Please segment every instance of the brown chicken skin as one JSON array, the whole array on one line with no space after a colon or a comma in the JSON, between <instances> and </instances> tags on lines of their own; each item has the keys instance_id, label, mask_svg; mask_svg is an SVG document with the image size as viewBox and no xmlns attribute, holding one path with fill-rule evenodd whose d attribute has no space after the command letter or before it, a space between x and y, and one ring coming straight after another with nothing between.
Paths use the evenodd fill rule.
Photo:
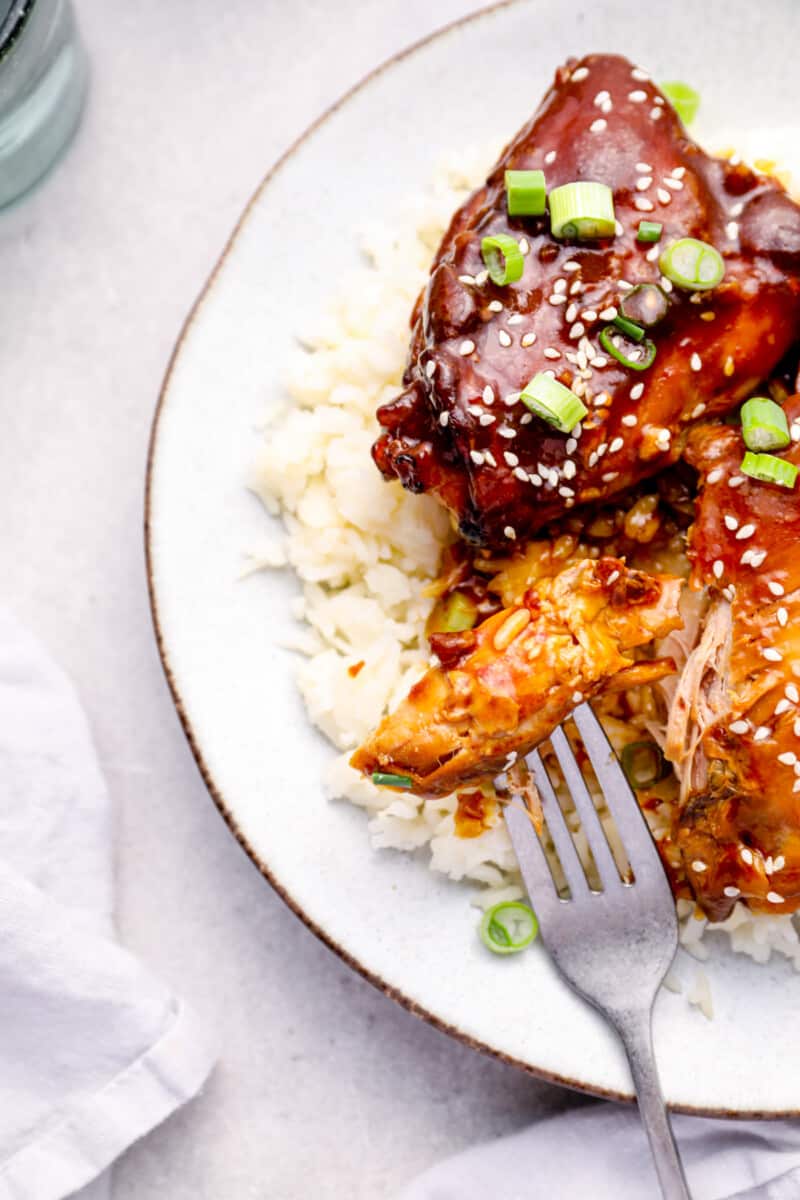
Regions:
<instances>
[{"instance_id":1,"label":"brown chicken skin","mask_svg":"<svg viewBox=\"0 0 800 1200\"><path fill-rule=\"evenodd\" d=\"M432 491L450 511L463 538L496 549L528 536L573 506L605 498L679 459L691 423L725 412L765 377L797 336L800 313L800 211L776 181L741 165L710 157L689 137L673 110L646 74L618 55L591 55L560 68L536 115L509 144L486 182L455 215L434 260L429 281L412 317L413 334L402 394L377 412L383 431L372 452L380 471L415 492ZM658 255L672 240L692 235L717 247L725 259L725 280L709 293L669 292L669 315L651 332L658 352L652 367L639 371L623 366L601 348L598 338L632 284L661 282ZM507 216L504 169L544 169L549 189L576 180L597 181L613 188L618 235L602 241L564 242L552 238L548 218ZM555 432L518 401L519 393L536 373L547 370L581 397L590 413L570 436ZM514 234L526 254L520 281L499 288L487 279L480 250L483 235ZM662 239L656 247L635 240L642 219L663 223Z\"/></svg>"},{"instance_id":2,"label":"brown chicken skin","mask_svg":"<svg viewBox=\"0 0 800 1200\"><path fill-rule=\"evenodd\" d=\"M548 736L576 705L608 686L627 687L656 680L675 668L671 661L635 661L627 652L679 626L678 603L682 581L668 576L650 576L630 569L618 558L572 561L556 574L539 577L517 602L490 617L473 630L431 637L441 664L431 668L351 759L351 765L363 773L383 772L407 776L416 795L443 795L466 783L498 774Z\"/></svg>"},{"instance_id":3,"label":"brown chicken skin","mask_svg":"<svg viewBox=\"0 0 800 1200\"><path fill-rule=\"evenodd\" d=\"M800 905L800 542L800 493L748 478L739 469L745 448L739 428L709 425L692 432L686 457L700 472L701 493L690 541L694 585L711 587L715 594L700 643L687 663L670 716L667 752L677 763L682 777L682 803L675 836L689 883L705 912L714 920L724 919L739 898L755 911L778 913L795 911ZM791 397L784 407L796 438L800 438L800 395ZM800 465L800 445L797 441L782 456Z\"/></svg>"}]
</instances>

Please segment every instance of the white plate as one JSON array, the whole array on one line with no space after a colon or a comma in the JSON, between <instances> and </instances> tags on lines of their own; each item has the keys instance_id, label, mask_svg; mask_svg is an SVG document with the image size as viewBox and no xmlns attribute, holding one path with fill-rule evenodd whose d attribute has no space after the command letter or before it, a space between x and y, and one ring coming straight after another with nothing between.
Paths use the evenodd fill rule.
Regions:
<instances>
[{"instance_id":1,"label":"white plate","mask_svg":"<svg viewBox=\"0 0 800 1200\"><path fill-rule=\"evenodd\" d=\"M522 0L475 16L447 29L372 74L296 143L261 185L186 325L168 374L154 426L148 490L148 550L153 607L163 660L185 728L207 783L236 836L291 906L328 944L385 991L460 1038L554 1079L600 1093L630 1095L630 1080L622 1053L604 1023L561 984L540 947L509 961L489 957L475 938L476 915L463 890L405 854L370 851L363 812L324 801L319 780L330 749L309 725L293 683L293 658L276 646L292 625L288 610L294 582L273 572L239 583L242 548L263 539L264 512L243 486L266 410L281 397L282 370L310 297L326 297L357 260L355 197L366 212L395 212L405 195L423 187L448 151L466 144L497 143L527 119L564 57L594 50L617 49L646 66L656 78L687 78L703 92L698 135L709 144L738 130L750 145L754 129L791 150L797 100L793 48L800 44L800 6L790 0L759 5L674 0L668 5L609 0L600 5L555 5ZM719 950L709 966L717 1019L710 1023L682 997L664 993L657 1006L655 1036L665 1090L671 1103L686 1108L743 1113L783 1113L800 1109L799 977L780 961L763 968Z\"/></svg>"}]
</instances>

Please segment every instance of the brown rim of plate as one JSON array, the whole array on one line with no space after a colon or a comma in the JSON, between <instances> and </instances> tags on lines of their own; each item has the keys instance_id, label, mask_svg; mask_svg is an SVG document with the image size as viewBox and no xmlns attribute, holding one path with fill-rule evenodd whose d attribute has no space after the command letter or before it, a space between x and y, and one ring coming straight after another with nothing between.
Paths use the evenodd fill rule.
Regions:
<instances>
[{"instance_id":1,"label":"brown rim of plate","mask_svg":"<svg viewBox=\"0 0 800 1200\"><path fill-rule=\"evenodd\" d=\"M144 520L145 559L149 600L158 652L175 707L199 771L212 798L236 840L280 898L314 935L351 968L386 996L397 1002L409 1012L469 1047L522 1070L546 1082L600 1098L632 1104L634 1095L588 1085L578 1080L539 1068L496 1049L444 1020L366 967L305 913L243 834L227 802L214 780L197 740L171 667L160 623L151 553L151 495L153 471L160 420L174 369L194 319L211 291L252 210L273 178L300 147L328 118L385 70L460 27L517 4L524 0L498 0L486 7L452 21L391 56L364 76L317 117L274 163L251 196L184 322L169 360L152 421L146 465ZM674 1105L671 1110L691 1115L735 1119L768 1119L800 1117L800 1110L736 1110Z\"/></svg>"}]
</instances>

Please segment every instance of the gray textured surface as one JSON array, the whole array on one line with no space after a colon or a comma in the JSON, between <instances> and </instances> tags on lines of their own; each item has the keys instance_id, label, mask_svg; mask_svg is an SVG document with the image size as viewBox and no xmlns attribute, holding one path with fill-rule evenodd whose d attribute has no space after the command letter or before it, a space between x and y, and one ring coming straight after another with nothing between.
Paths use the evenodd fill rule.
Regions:
<instances>
[{"instance_id":1,"label":"gray textured surface","mask_svg":"<svg viewBox=\"0 0 800 1200\"><path fill-rule=\"evenodd\" d=\"M2 433L0 459L7 602L40 634L80 687L118 806L119 925L123 939L194 1003L218 1032L223 1059L204 1096L128 1154L114 1172L114 1200L217 1200L387 1197L424 1166L478 1138L496 1136L564 1103L567 1096L452 1042L378 994L315 940L274 895L232 840L204 790L172 709L154 648L145 591L141 527L144 463L151 410L180 324L253 187L270 163L319 112L379 60L473 6L464 0L357 0L229 1L142 0L135 5L85 0L78 7L93 66L91 105L71 154L35 194L0 220L0 266L4 283Z\"/></svg>"}]
</instances>

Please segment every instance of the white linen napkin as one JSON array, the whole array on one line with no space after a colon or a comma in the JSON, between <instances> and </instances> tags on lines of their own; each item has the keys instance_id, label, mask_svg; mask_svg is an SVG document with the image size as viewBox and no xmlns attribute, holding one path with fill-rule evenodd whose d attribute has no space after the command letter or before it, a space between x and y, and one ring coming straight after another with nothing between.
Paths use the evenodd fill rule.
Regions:
<instances>
[{"instance_id":1,"label":"white linen napkin","mask_svg":"<svg viewBox=\"0 0 800 1200\"><path fill-rule=\"evenodd\" d=\"M585 1197L595 1200L652 1200L661 1195L641 1124L634 1108L602 1102L570 1110L512 1135L470 1149L430 1169L405 1188L397 1200L564 1200ZM800 1195L800 1123L785 1121L745 1122L675 1116L672 1121L693 1200L797 1200Z\"/></svg>"},{"instance_id":2,"label":"white linen napkin","mask_svg":"<svg viewBox=\"0 0 800 1200\"><path fill-rule=\"evenodd\" d=\"M108 1194L108 1177L97 1179L120 1153L197 1092L211 1069L214 1055L197 1020L181 1001L114 941L111 808L83 712L71 685L35 640L8 615L0 612L0 1135L0 1200L57 1200L87 1186L83 1200L99 1200Z\"/></svg>"}]
</instances>

